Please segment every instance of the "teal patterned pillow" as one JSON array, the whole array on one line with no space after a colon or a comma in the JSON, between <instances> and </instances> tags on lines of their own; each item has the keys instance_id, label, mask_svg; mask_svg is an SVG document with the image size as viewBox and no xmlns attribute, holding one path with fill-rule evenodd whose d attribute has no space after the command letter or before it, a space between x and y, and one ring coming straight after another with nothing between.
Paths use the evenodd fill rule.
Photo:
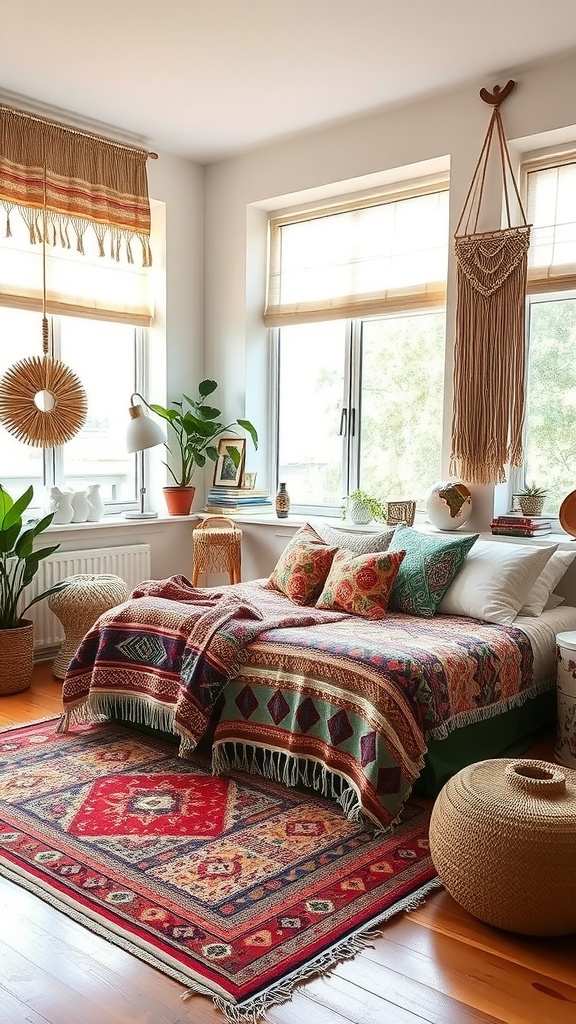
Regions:
<instances>
[{"instance_id":1,"label":"teal patterned pillow","mask_svg":"<svg viewBox=\"0 0 576 1024\"><path fill-rule=\"evenodd\" d=\"M440 537L423 534L405 525L398 525L387 551L404 550L406 554L401 564L391 592L388 609L424 617L433 617L437 607L447 589L462 567L469 551L478 538L478 534L459 537Z\"/></svg>"}]
</instances>

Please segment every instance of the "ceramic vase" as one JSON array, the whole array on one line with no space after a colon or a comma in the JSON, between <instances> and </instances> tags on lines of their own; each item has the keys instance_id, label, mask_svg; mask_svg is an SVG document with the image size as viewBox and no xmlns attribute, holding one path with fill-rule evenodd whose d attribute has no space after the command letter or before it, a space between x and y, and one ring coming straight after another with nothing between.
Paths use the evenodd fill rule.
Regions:
<instances>
[{"instance_id":1,"label":"ceramic vase","mask_svg":"<svg viewBox=\"0 0 576 1024\"><path fill-rule=\"evenodd\" d=\"M87 497L87 493L84 491L77 491L72 494L71 502L73 512L72 523L81 523L86 522L89 514L90 508Z\"/></svg>"},{"instance_id":2,"label":"ceramic vase","mask_svg":"<svg viewBox=\"0 0 576 1024\"><path fill-rule=\"evenodd\" d=\"M286 488L286 483L280 483L279 486L275 501L276 514L278 518L287 518L290 510L290 498Z\"/></svg>"},{"instance_id":3,"label":"ceramic vase","mask_svg":"<svg viewBox=\"0 0 576 1024\"><path fill-rule=\"evenodd\" d=\"M104 510L104 503L99 492L100 484L93 484L88 487L87 498L89 509L87 520L89 522L95 522L99 521L103 514Z\"/></svg>"}]
</instances>

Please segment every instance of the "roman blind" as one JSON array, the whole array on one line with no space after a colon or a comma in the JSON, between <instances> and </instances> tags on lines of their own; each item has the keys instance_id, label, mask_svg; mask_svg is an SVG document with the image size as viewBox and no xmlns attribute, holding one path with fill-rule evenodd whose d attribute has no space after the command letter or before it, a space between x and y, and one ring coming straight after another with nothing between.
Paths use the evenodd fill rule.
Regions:
<instances>
[{"instance_id":1,"label":"roman blind","mask_svg":"<svg viewBox=\"0 0 576 1024\"><path fill-rule=\"evenodd\" d=\"M526 194L527 218L532 225L531 243L528 255L528 278L527 291L532 294L547 291L556 291L576 288L576 153L547 161L531 162L524 165Z\"/></svg>"},{"instance_id":2,"label":"roman blind","mask_svg":"<svg viewBox=\"0 0 576 1024\"><path fill-rule=\"evenodd\" d=\"M268 327L354 317L438 306L445 302L448 249L448 183L444 181L401 192L319 209L273 217L269 226L270 249L268 291L264 320Z\"/></svg>"},{"instance_id":3,"label":"roman blind","mask_svg":"<svg viewBox=\"0 0 576 1024\"><path fill-rule=\"evenodd\" d=\"M45 285L46 312L103 318L140 325L150 324L153 315L149 268L152 262L150 244L151 214L146 171L147 152L20 111L0 106L0 206L5 212L5 237L0 238L0 305L43 311ZM133 247L138 241L142 256L139 267L135 265Z\"/></svg>"}]
</instances>

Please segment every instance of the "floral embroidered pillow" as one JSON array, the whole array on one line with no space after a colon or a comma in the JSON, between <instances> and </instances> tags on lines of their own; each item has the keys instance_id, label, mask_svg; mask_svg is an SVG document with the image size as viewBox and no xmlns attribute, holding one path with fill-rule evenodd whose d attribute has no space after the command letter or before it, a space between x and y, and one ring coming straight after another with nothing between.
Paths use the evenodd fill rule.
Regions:
<instances>
[{"instance_id":1,"label":"floral embroidered pillow","mask_svg":"<svg viewBox=\"0 0 576 1024\"><path fill-rule=\"evenodd\" d=\"M289 542L277 563L265 586L270 589L275 589L285 594L294 603L300 605L313 604L320 593L328 575L337 548L328 546L308 524L299 530Z\"/></svg>"},{"instance_id":2,"label":"floral embroidered pillow","mask_svg":"<svg viewBox=\"0 0 576 1024\"><path fill-rule=\"evenodd\" d=\"M385 616L389 597L401 563L404 557L404 552L381 552L357 555L347 550L338 550L333 559L332 565L316 607L343 611L370 619L380 619Z\"/></svg>"}]
</instances>

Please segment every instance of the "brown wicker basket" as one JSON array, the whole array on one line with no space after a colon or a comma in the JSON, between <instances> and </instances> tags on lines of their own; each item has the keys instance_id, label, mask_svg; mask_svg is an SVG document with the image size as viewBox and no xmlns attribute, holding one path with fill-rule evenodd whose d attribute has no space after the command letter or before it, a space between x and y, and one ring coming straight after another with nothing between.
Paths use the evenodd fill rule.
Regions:
<instances>
[{"instance_id":1,"label":"brown wicker basket","mask_svg":"<svg viewBox=\"0 0 576 1024\"><path fill-rule=\"evenodd\" d=\"M444 786L433 808L430 826L430 846L432 858L441 880L454 899L470 913L491 925L527 935L563 935L576 930L576 771L543 761L524 759L494 759L479 762L461 770Z\"/></svg>"},{"instance_id":2,"label":"brown wicker basket","mask_svg":"<svg viewBox=\"0 0 576 1024\"><path fill-rule=\"evenodd\" d=\"M31 685L34 663L34 642L33 623L29 620L23 619L18 627L12 629L0 630L0 695L14 694L23 690Z\"/></svg>"}]
</instances>

